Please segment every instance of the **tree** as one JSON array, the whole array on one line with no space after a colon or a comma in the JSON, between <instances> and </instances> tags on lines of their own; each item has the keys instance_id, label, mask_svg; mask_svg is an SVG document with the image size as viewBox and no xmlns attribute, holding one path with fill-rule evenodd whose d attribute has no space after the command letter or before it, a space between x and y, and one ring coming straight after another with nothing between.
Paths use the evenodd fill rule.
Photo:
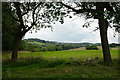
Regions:
<instances>
[{"instance_id":1,"label":"tree","mask_svg":"<svg viewBox=\"0 0 120 80\"><path fill-rule=\"evenodd\" d=\"M120 10L120 6L118 2L114 3L106 2L87 3L83 2L77 2L69 3L69 2L66 4L62 2L60 3L64 6L66 7L64 9L66 12L67 15L69 11L69 13L71 12L75 12L74 15L83 14L87 20L88 19L91 18L98 19L99 25L99 26L100 27L96 28L100 30L100 34L102 46L104 61L105 65L108 65L112 63L110 52L109 47L108 39L107 34L107 30L110 25L110 23L113 23L113 27L115 27L118 32L120 29L120 13L119 15ZM89 24L88 24L84 26L89 26ZM69 9L66 9L67 8Z\"/></svg>"},{"instance_id":2,"label":"tree","mask_svg":"<svg viewBox=\"0 0 120 80\"><path fill-rule=\"evenodd\" d=\"M91 45L86 46L86 50L98 50L97 46L93 44Z\"/></svg>"},{"instance_id":3,"label":"tree","mask_svg":"<svg viewBox=\"0 0 120 80\"><path fill-rule=\"evenodd\" d=\"M20 42L26 33L32 29L35 29L36 33L40 28L48 28L52 27L50 25L51 22L58 21L58 20L62 23L61 19L60 21L59 18L60 18L60 14L62 14L62 12L59 12L59 10L61 6L58 5L58 7L55 7L53 3L37 2L31 2L33 3L27 2L12 2L10 3L9 4L9 11L10 15L13 19L17 21L18 25L19 26L15 26L18 28L14 31L16 32L14 42L12 55L11 59L14 60L18 59L17 58L17 53L19 48ZM48 12L47 13L47 9L52 10ZM51 15L51 13L53 13L56 15ZM13 13L16 15L11 14ZM59 17L56 17L57 16Z\"/></svg>"},{"instance_id":4,"label":"tree","mask_svg":"<svg viewBox=\"0 0 120 80\"><path fill-rule=\"evenodd\" d=\"M4 3L3 1L2 5L2 9L3 7L2 12L2 27L3 25L2 30L2 50L11 50L13 48L13 44L14 36L15 32L14 32L16 29L17 24L18 26L17 21L15 21L9 14L8 8L9 9L8 3ZM13 12L12 14L14 15Z\"/></svg>"},{"instance_id":5,"label":"tree","mask_svg":"<svg viewBox=\"0 0 120 80\"><path fill-rule=\"evenodd\" d=\"M30 26L26 25L27 23L26 22L28 21L24 21L26 20L22 18L26 16L23 16L28 13L30 10L30 6L29 5L31 4L27 3L26 2L26 6L25 6L22 4L18 2L13 2L15 3L10 3L10 8L11 10L10 15L19 23L18 28L16 31L15 37L13 50L12 55L12 57L10 57L14 60L17 59L17 53L19 48L20 42L22 39L22 38L25 34L27 32L35 25L35 19L34 21L35 16L34 18L35 11L37 7L36 6L33 10L33 14L32 18L33 16L33 21L32 21ZM11 12L15 13L16 16L12 15ZM38 7L40 4L37 4ZM26 15L27 17L30 15ZM22 7L23 9L21 9ZM21 11L23 10L23 12ZM31 8L32 10L32 7Z\"/></svg>"},{"instance_id":6,"label":"tree","mask_svg":"<svg viewBox=\"0 0 120 80\"><path fill-rule=\"evenodd\" d=\"M120 45L116 43L111 43L109 46L113 48L116 47L118 47Z\"/></svg>"}]
</instances>

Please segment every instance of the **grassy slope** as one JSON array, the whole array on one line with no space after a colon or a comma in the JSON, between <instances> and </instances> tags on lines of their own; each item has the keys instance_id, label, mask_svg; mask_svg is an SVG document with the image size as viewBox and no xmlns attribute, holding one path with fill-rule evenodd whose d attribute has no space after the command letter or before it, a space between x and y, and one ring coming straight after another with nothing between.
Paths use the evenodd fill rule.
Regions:
<instances>
[{"instance_id":1,"label":"grassy slope","mask_svg":"<svg viewBox=\"0 0 120 80\"><path fill-rule=\"evenodd\" d=\"M111 53L114 64L113 64L109 67L104 66L102 60L102 51L100 50L83 50L79 51L63 51L45 52L41 52L23 53L19 53L19 60L15 62L13 62L5 60L6 56L9 56L6 58L9 58L10 54L4 54L3 57L3 77L6 78L117 78L118 76L118 63L117 65L118 59L118 50L111 50ZM95 57L99 57L99 61L95 60ZM88 58L92 60L90 61L86 60L89 59Z\"/></svg>"},{"instance_id":2,"label":"grassy slope","mask_svg":"<svg viewBox=\"0 0 120 80\"><path fill-rule=\"evenodd\" d=\"M33 41L34 42L29 42L27 43L33 44L42 45L46 45L44 43Z\"/></svg>"}]
</instances>

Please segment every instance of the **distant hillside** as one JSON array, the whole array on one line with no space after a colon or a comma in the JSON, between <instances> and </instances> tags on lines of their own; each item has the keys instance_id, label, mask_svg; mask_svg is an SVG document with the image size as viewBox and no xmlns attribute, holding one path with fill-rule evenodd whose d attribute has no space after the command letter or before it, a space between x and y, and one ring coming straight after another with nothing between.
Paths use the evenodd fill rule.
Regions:
<instances>
[{"instance_id":1,"label":"distant hillside","mask_svg":"<svg viewBox=\"0 0 120 80\"><path fill-rule=\"evenodd\" d=\"M84 48L89 45L92 45L93 43L83 42L85 43L68 43L53 41L47 41L35 38L28 38L30 39L25 39L23 40L24 44L22 44L22 48L19 50L33 51L58 51L65 50L76 49L74 50L79 49L81 49L82 51L83 47L84 47ZM109 45L111 46L109 47L115 47L120 45L114 43L113 45L113 43ZM100 47L101 50L101 43L94 43L94 46L95 45L99 47Z\"/></svg>"},{"instance_id":2,"label":"distant hillside","mask_svg":"<svg viewBox=\"0 0 120 80\"><path fill-rule=\"evenodd\" d=\"M58 42L55 42L55 41L45 41L45 40L37 39L37 38L29 38L29 39L24 39L24 41L27 41L27 42L37 42L37 43L39 44L39 43L43 45L43 44L50 43L50 44L59 44ZM38 43L38 42L40 42Z\"/></svg>"},{"instance_id":3,"label":"distant hillside","mask_svg":"<svg viewBox=\"0 0 120 80\"><path fill-rule=\"evenodd\" d=\"M84 43L86 42L82 43L67 43L54 41L47 41L35 38L28 38L30 39L25 39L23 40L29 43L42 45L50 43L48 44L54 44L59 45L57 44L62 44L69 45L67 44L72 45L81 45L78 47L84 47L88 45L92 44L94 43L87 43L89 42ZM101 43L95 43L95 45L100 46L101 46Z\"/></svg>"}]
</instances>

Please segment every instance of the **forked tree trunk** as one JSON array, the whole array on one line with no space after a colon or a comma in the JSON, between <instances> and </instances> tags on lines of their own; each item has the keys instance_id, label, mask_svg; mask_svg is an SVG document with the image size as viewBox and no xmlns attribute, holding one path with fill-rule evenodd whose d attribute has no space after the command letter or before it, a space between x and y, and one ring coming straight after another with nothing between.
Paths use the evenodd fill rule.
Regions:
<instances>
[{"instance_id":1,"label":"forked tree trunk","mask_svg":"<svg viewBox=\"0 0 120 80\"><path fill-rule=\"evenodd\" d=\"M112 62L110 52L108 40L107 34L108 24L107 20L104 19L104 15L103 18L98 19L99 21L100 34L102 46L103 53L104 61L105 65L110 65Z\"/></svg>"}]
</instances>

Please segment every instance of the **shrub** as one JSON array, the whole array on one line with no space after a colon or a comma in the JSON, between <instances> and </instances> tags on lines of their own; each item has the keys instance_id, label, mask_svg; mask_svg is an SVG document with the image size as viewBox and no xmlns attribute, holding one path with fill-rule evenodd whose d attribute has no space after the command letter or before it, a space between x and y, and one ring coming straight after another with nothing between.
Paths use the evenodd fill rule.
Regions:
<instances>
[{"instance_id":1,"label":"shrub","mask_svg":"<svg viewBox=\"0 0 120 80\"><path fill-rule=\"evenodd\" d=\"M37 49L33 48L29 51L34 52L36 52L36 50Z\"/></svg>"},{"instance_id":2,"label":"shrub","mask_svg":"<svg viewBox=\"0 0 120 80\"><path fill-rule=\"evenodd\" d=\"M97 46L93 44L91 45L86 46L86 50L98 50Z\"/></svg>"},{"instance_id":3,"label":"shrub","mask_svg":"<svg viewBox=\"0 0 120 80\"><path fill-rule=\"evenodd\" d=\"M49 50L45 47L42 47L41 51L47 51Z\"/></svg>"},{"instance_id":4,"label":"shrub","mask_svg":"<svg viewBox=\"0 0 120 80\"><path fill-rule=\"evenodd\" d=\"M110 47L114 48L112 47L118 47L119 45L120 44L113 43L109 45L111 46Z\"/></svg>"}]
</instances>

